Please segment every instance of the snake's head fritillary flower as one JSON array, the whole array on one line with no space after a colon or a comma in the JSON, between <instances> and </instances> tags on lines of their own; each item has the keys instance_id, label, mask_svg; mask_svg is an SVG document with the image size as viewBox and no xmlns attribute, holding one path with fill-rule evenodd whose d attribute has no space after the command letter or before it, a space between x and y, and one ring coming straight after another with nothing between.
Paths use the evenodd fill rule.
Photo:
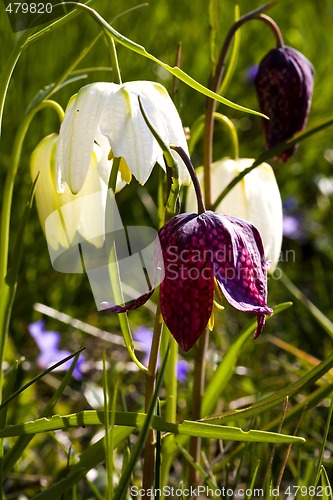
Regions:
<instances>
[{"instance_id":1,"label":"snake's head fritillary flower","mask_svg":"<svg viewBox=\"0 0 333 500\"><path fill-rule=\"evenodd\" d=\"M171 333L183 350L188 351L196 342L208 324L212 313L215 283L216 281L228 303L239 310L257 314L258 322L254 337L259 336L264 327L266 315L272 315L272 310L267 305L267 271L268 265L265 259L262 241L258 230L251 224L241 219L208 211L200 214L186 213L175 216L160 229L159 234L164 271L164 278L160 286L160 301L163 318ZM152 292L128 305L111 307L110 311L118 313L138 307L151 296Z\"/></svg>"},{"instance_id":2,"label":"snake's head fritillary flower","mask_svg":"<svg viewBox=\"0 0 333 500\"><path fill-rule=\"evenodd\" d=\"M140 109L139 98L149 121L159 137L167 144L178 144L188 152L185 134L177 111L165 88L159 84L147 81L138 81L121 84L99 82L90 84L82 88L69 102L61 128L57 156L57 183L60 191L66 182L74 194L81 190L87 175L93 148L99 148L100 154L98 169L101 177L108 186L113 158L121 158L120 169L124 180L130 182L132 173L141 185L146 182L156 162L165 170L163 152L147 125ZM189 184L190 176L183 162L179 159L179 181L183 184Z\"/></svg>"},{"instance_id":3,"label":"snake's head fritillary flower","mask_svg":"<svg viewBox=\"0 0 333 500\"><path fill-rule=\"evenodd\" d=\"M298 51L287 46L282 46L271 50L261 61L255 81L258 98L261 111L268 116L270 120L263 120L267 148L271 148L288 139L305 128L310 110L314 78L314 72L312 64ZM295 152L296 145L280 154L284 162Z\"/></svg>"},{"instance_id":4,"label":"snake's head fritillary flower","mask_svg":"<svg viewBox=\"0 0 333 500\"><path fill-rule=\"evenodd\" d=\"M91 241L96 247L100 247L104 241L105 209L108 187L101 178L97 170L98 158L98 152L95 147L92 151L89 163L89 168L86 178L79 194L74 196L67 185L61 194L56 190L56 154L59 138L58 134L54 133L42 139L32 153L30 163L31 176L33 181L38 177L35 194L38 214L43 231L47 233L47 239L49 246L56 250L60 247L66 248L74 243L76 237L80 237L87 241ZM54 217L46 232L46 222L50 214L61 212L61 217ZM126 184L119 178L117 185L117 191Z\"/></svg>"},{"instance_id":5,"label":"snake's head fritillary flower","mask_svg":"<svg viewBox=\"0 0 333 500\"><path fill-rule=\"evenodd\" d=\"M266 259L272 263L269 272L273 272L280 258L283 230L283 216L281 196L273 170L269 164L263 163L250 172L225 196L220 204L216 207L216 211L246 220L256 226L260 233L264 247ZM211 182L212 198L214 202L227 185L239 174L254 163L254 159L244 158L234 159L226 158L211 164ZM186 212L193 212L196 208L196 198L193 186L189 185L186 201ZM203 180L203 168L199 167L196 171L200 184Z\"/></svg>"}]
</instances>

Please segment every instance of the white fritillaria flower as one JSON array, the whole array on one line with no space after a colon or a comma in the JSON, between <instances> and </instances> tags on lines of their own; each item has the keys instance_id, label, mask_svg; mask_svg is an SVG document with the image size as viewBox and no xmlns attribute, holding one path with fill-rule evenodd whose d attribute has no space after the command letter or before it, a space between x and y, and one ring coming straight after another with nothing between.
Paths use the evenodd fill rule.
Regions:
<instances>
[{"instance_id":1,"label":"white fritillaria flower","mask_svg":"<svg viewBox=\"0 0 333 500\"><path fill-rule=\"evenodd\" d=\"M100 149L98 170L104 182L108 184L113 158L121 158L120 170L123 180L130 181L132 173L141 184L145 184L156 162L165 170L162 150L146 124L139 106L139 95L144 110L157 135L167 144L174 144L180 146L188 153L187 143L179 115L165 88L159 84L147 81L138 81L121 84L109 83L93 83L82 88L70 100L60 132L57 160L57 183L60 191L66 182L73 193L78 193L85 182L94 145ZM179 166L179 181L183 184L189 184L190 178L186 168L182 161L177 158Z\"/></svg>"},{"instance_id":2,"label":"white fritillaria flower","mask_svg":"<svg viewBox=\"0 0 333 500\"><path fill-rule=\"evenodd\" d=\"M97 156L93 150L89 162L89 171L79 195L74 195L66 185L62 193L57 192L55 178L56 178L55 161L58 138L58 134L54 133L42 139L31 155L30 167L32 180L35 180L38 174L35 195L38 214L42 228L46 236L49 247L53 250L66 249L74 245L79 240L89 241L97 247L101 247L104 241L105 209L108 187L100 177L97 168Z\"/></svg>"},{"instance_id":3,"label":"white fritillaria flower","mask_svg":"<svg viewBox=\"0 0 333 500\"><path fill-rule=\"evenodd\" d=\"M283 220L282 205L280 194L273 170L269 164L263 163L245 176L227 195L215 210L224 214L238 217L248 221L255 225L259 231L263 241L266 259L272 261L270 272L274 271L280 257L283 230L282 225ZM212 164L211 173L212 198L213 203L229 183L241 172L253 164L254 159L242 158L237 160L223 159ZM191 185L187 194L186 211L196 211L196 199L193 187ZM200 183L203 183L203 170L201 166L197 171Z\"/></svg>"}]
</instances>

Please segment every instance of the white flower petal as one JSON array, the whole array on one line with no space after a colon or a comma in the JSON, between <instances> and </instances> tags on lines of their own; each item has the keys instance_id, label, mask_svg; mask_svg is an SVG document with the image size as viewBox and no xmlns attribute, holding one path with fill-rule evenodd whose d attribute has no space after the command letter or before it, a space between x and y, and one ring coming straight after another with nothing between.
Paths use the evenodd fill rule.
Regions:
<instances>
[{"instance_id":1,"label":"white flower petal","mask_svg":"<svg viewBox=\"0 0 333 500\"><path fill-rule=\"evenodd\" d=\"M123 157L133 174L142 185L146 182L155 164L158 163L165 169L162 151L146 124L139 107L138 95L141 97L142 104L153 127L166 144L172 144L182 147L188 155L187 144L183 128L175 106L164 87L153 82L139 81L119 85L111 83L96 83L85 86L72 99L66 111L60 134L57 161L58 190L63 190L63 186L66 182L73 193L78 193L84 184L95 141L101 149L98 168L101 176L106 183L110 173L111 163L108 158L111 147L114 157ZM190 176L183 162L178 155L174 155L179 165L180 173L180 183L187 185L190 181Z\"/></svg>"},{"instance_id":2,"label":"white flower petal","mask_svg":"<svg viewBox=\"0 0 333 500\"><path fill-rule=\"evenodd\" d=\"M66 181L73 193L79 192L83 185L87 174L91 158L98 125L102 111L109 96L117 89L117 85L110 83L95 83L83 87L78 93L76 97L71 103L65 115L60 131L59 151L57 160L58 168L62 173L62 179Z\"/></svg>"},{"instance_id":3,"label":"white flower petal","mask_svg":"<svg viewBox=\"0 0 333 500\"><path fill-rule=\"evenodd\" d=\"M188 155L188 150L185 135L176 108L164 88L152 82L128 82L119 87L118 92L111 97L101 116L100 125L102 133L108 137L114 156L123 156L133 174L141 184L145 183L150 175L155 163L159 163L164 170L165 168L162 151L146 124L139 107L138 97L140 96L142 105L153 127L164 142L181 146ZM186 168L179 158L181 175L179 180L183 183L190 183L190 178Z\"/></svg>"}]
</instances>

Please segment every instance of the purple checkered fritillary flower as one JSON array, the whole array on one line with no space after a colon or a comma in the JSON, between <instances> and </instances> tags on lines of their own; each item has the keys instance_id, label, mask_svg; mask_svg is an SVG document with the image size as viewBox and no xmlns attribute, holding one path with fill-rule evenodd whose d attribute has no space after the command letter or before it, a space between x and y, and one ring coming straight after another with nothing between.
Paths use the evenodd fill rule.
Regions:
<instances>
[{"instance_id":1,"label":"purple checkered fritillary flower","mask_svg":"<svg viewBox=\"0 0 333 500\"><path fill-rule=\"evenodd\" d=\"M255 337L259 336L263 329L266 315L272 315L272 310L267 305L267 271L269 264L265 261L262 241L258 230L251 224L241 219L207 211L200 214L186 213L175 216L160 229L159 236L162 252L158 259L164 267L164 278L160 286L160 295L161 311L166 325L182 349L188 352L204 331L212 314L215 280L227 301L239 311L257 313L258 323L255 333ZM151 292L124 306L110 306L110 311L118 313L137 308L153 293Z\"/></svg>"}]
</instances>

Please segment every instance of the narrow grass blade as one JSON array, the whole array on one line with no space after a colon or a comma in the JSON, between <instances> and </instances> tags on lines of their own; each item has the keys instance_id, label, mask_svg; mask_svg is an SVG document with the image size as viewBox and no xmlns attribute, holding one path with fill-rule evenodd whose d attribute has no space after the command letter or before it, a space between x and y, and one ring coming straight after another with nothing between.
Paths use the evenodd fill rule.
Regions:
<instances>
[{"instance_id":1,"label":"narrow grass blade","mask_svg":"<svg viewBox=\"0 0 333 500\"><path fill-rule=\"evenodd\" d=\"M239 428L231 426L225 426L214 423L192 421L184 420L181 424L167 422L161 417L144 413L130 412L116 412L114 416L115 425L128 426L134 428L142 428L146 433L148 423L151 428L158 431L179 435L199 437L211 439L225 439L239 441L281 443L304 443L303 438L269 432L254 430L244 431ZM81 412L62 416L56 415L48 419L44 418L31 421L25 423L6 427L0 430L0 437L5 437L26 434L35 434L62 429L92 425L102 425L105 421L104 411L88 410ZM149 415L150 419L147 423L147 415Z\"/></svg>"},{"instance_id":2,"label":"narrow grass blade","mask_svg":"<svg viewBox=\"0 0 333 500\"><path fill-rule=\"evenodd\" d=\"M50 500L50 498L61 498L62 495L86 476L87 472L93 468L105 458L105 454L104 437L91 446L84 452L81 455L78 463L70 467L67 477L56 482L42 492L34 496L31 500ZM114 431L113 439L114 449L129 436L131 432L133 432L134 428L126 427L117 427Z\"/></svg>"},{"instance_id":3,"label":"narrow grass blade","mask_svg":"<svg viewBox=\"0 0 333 500\"><path fill-rule=\"evenodd\" d=\"M211 379L205 390L202 403L202 417L208 416L214 409L218 400L234 374L235 367L237 360L241 353L245 343L250 337L255 329L257 320L253 320L241 333L226 353ZM274 316L292 305L293 304L289 302L278 305L274 309Z\"/></svg>"},{"instance_id":4,"label":"narrow grass blade","mask_svg":"<svg viewBox=\"0 0 333 500\"><path fill-rule=\"evenodd\" d=\"M324 500L333 500L333 490L326 470L324 466L322 464L320 472L322 490L321 488L320 493L322 496L321 498ZM319 489L318 492L319 494Z\"/></svg>"},{"instance_id":5,"label":"narrow grass blade","mask_svg":"<svg viewBox=\"0 0 333 500\"><path fill-rule=\"evenodd\" d=\"M77 7L89 14L106 33L113 39L130 50L154 62L162 67L174 76L195 90L215 100L236 110L267 118L268 117L259 112L250 109L232 102L229 100L212 91L198 82L178 67L176 66L173 67L163 62L153 55L148 52L143 46L134 42L112 28L94 9L82 4L78 4Z\"/></svg>"},{"instance_id":6,"label":"narrow grass blade","mask_svg":"<svg viewBox=\"0 0 333 500\"><path fill-rule=\"evenodd\" d=\"M15 392L3 402L0 406L0 410L6 406L7 405L20 394L25 390L32 385L38 380L42 378L47 374L51 372L60 366L81 353L85 348L86 347L82 347L70 355L66 357L60 361L56 363L41 373L39 374Z\"/></svg>"},{"instance_id":7,"label":"narrow grass blade","mask_svg":"<svg viewBox=\"0 0 333 500\"><path fill-rule=\"evenodd\" d=\"M317 486L320 477L323 459L324 453L326 447L328 436L328 434L330 430L333 411L333 399L332 397L327 419L320 450L320 451L315 472L312 483L313 485Z\"/></svg>"},{"instance_id":8,"label":"narrow grass blade","mask_svg":"<svg viewBox=\"0 0 333 500\"><path fill-rule=\"evenodd\" d=\"M6 477L14 465L21 457L24 450L28 445L34 436L32 435L21 435L14 445L8 452L5 456L4 471ZM49 416L53 409L56 404L62 395L70 380L80 354L79 351L75 356L72 363L70 367L58 388L54 393L52 397L47 405L40 415L41 418Z\"/></svg>"},{"instance_id":9,"label":"narrow grass blade","mask_svg":"<svg viewBox=\"0 0 333 500\"><path fill-rule=\"evenodd\" d=\"M284 401L286 397L290 397L301 392L305 388L312 385L330 370L333 366L333 353L304 376L295 382L263 399L250 407L225 413L221 415L205 419L205 421L214 422L214 423L231 421L234 422L244 417L248 419L268 410Z\"/></svg>"}]
</instances>

